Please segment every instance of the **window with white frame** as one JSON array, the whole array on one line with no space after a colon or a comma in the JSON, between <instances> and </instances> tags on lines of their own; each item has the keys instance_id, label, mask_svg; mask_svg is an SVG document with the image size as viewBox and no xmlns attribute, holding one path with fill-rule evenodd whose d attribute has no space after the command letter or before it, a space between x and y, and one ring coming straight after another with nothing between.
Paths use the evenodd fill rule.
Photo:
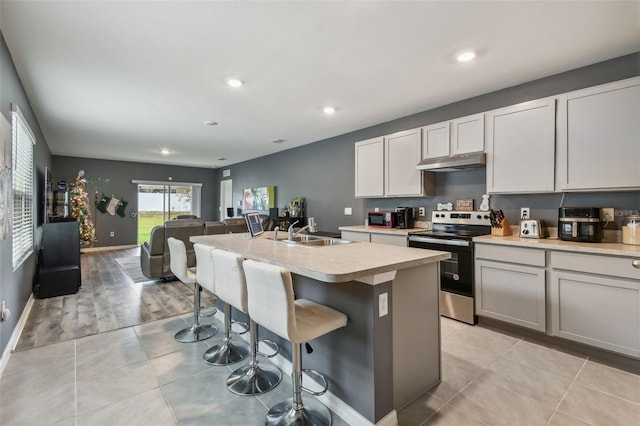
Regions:
<instances>
[{"instance_id":1,"label":"window with white frame","mask_svg":"<svg viewBox=\"0 0 640 426\"><path fill-rule=\"evenodd\" d=\"M33 252L34 216L35 203L34 198L34 153L35 137L29 126L17 105L12 104L12 186L13 206L12 229L13 253L13 269L15 270Z\"/></svg>"}]
</instances>

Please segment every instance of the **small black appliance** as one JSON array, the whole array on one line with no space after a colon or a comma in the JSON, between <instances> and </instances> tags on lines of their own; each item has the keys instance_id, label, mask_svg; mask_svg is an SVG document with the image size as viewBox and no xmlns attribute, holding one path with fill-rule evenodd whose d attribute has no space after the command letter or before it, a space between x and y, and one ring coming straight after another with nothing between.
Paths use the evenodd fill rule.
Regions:
<instances>
[{"instance_id":1,"label":"small black appliance","mask_svg":"<svg viewBox=\"0 0 640 426\"><path fill-rule=\"evenodd\" d=\"M405 229L409 229L414 227L415 209L411 207L397 207L395 210L395 214L396 218L395 225L396 228Z\"/></svg>"},{"instance_id":2,"label":"small black appliance","mask_svg":"<svg viewBox=\"0 0 640 426\"><path fill-rule=\"evenodd\" d=\"M559 207L558 232L559 239L567 241L590 242L596 243L601 241L603 236L603 226L600 214L600 208L594 207Z\"/></svg>"}]
</instances>

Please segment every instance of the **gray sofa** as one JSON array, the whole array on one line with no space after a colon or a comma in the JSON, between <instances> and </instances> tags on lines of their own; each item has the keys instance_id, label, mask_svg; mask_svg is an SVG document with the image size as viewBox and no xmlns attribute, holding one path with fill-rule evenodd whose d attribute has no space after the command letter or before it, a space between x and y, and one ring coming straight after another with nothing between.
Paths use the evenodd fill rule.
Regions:
<instances>
[{"instance_id":1,"label":"gray sofa","mask_svg":"<svg viewBox=\"0 0 640 426\"><path fill-rule=\"evenodd\" d=\"M223 234L232 232L236 233L247 232L245 218L227 219L223 222L213 221L205 221L195 218L167 220L163 225L154 227L151 232L149 240L140 246L140 263L143 274L150 279L167 279L173 277L170 267L170 257L167 239L171 237L181 240L186 244L188 267L193 267L196 263L193 245L189 240L190 236L201 235Z\"/></svg>"}]
</instances>

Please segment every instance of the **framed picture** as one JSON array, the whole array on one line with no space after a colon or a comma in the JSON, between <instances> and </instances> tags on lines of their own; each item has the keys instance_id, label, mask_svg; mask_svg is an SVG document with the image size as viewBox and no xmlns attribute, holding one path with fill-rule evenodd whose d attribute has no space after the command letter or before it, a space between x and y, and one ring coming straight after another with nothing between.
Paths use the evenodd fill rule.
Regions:
<instances>
[{"instance_id":1,"label":"framed picture","mask_svg":"<svg viewBox=\"0 0 640 426\"><path fill-rule=\"evenodd\" d=\"M275 208L275 186L267 186L265 187L261 187L247 188L243 190L243 210L250 211L268 212L270 208Z\"/></svg>"}]
</instances>

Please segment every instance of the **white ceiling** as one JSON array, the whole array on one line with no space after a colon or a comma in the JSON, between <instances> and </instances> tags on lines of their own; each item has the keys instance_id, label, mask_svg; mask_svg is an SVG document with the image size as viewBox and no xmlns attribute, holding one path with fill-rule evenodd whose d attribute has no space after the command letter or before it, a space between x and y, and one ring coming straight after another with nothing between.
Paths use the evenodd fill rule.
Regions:
<instances>
[{"instance_id":1,"label":"white ceiling","mask_svg":"<svg viewBox=\"0 0 640 426\"><path fill-rule=\"evenodd\" d=\"M335 136L474 96L634 52L640 51L640 1L469 1L114 1L0 0L0 25L21 79L53 155L61 155L206 167L224 166ZM454 61L455 52L470 47L480 52L474 63L460 64ZM242 89L233 89L224 84L228 76L238 76L247 82ZM334 116L325 116L320 109L329 103L338 109ZM218 122L218 126L204 126L206 119ZM159 153L163 147L173 152L167 157ZM285 139L283 144L270 143L276 139Z\"/></svg>"}]
</instances>

